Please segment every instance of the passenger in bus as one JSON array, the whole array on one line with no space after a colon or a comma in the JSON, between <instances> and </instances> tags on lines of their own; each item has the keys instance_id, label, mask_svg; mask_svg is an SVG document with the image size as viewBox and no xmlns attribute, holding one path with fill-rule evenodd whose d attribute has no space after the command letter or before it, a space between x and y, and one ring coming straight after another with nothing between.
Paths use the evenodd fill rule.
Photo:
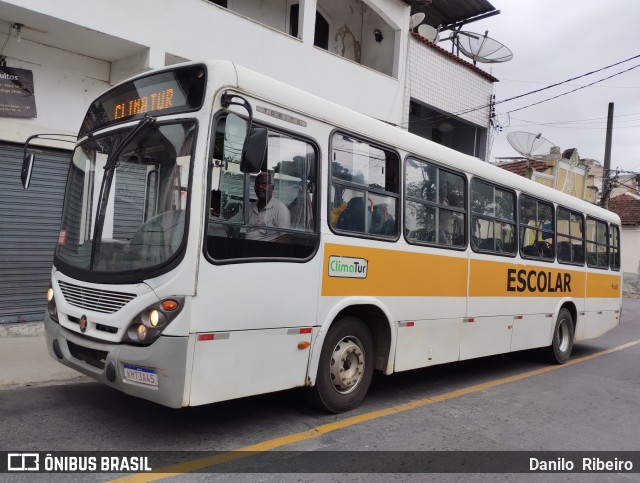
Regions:
<instances>
[{"instance_id":1,"label":"passenger in bus","mask_svg":"<svg viewBox=\"0 0 640 483\"><path fill-rule=\"evenodd\" d=\"M360 232L365 232L365 219L364 198L361 196L355 196L349 200L345 209L341 212L335 228L349 231Z\"/></svg>"},{"instance_id":2,"label":"passenger in bus","mask_svg":"<svg viewBox=\"0 0 640 483\"><path fill-rule=\"evenodd\" d=\"M439 229L437 242L441 244L452 245L453 243L451 234L453 230L453 212L447 209L440 208L439 213ZM451 204L449 199L450 195L447 190L441 197L440 201L442 205L447 206Z\"/></svg>"},{"instance_id":3,"label":"passenger in bus","mask_svg":"<svg viewBox=\"0 0 640 483\"><path fill-rule=\"evenodd\" d=\"M390 236L395 235L396 231L396 226L394 218L389 212L388 207L386 203L383 203L373 206L372 212L370 233Z\"/></svg>"},{"instance_id":4,"label":"passenger in bus","mask_svg":"<svg viewBox=\"0 0 640 483\"><path fill-rule=\"evenodd\" d=\"M291 224L291 219L289 210L285 204L276 198L273 194L275 188L272 172L262 172L256 177L254 188L257 198L258 199L250 204L248 212L248 222L249 226L244 238L251 240L272 241L283 235L281 232L262 227L290 228Z\"/></svg>"}]
</instances>

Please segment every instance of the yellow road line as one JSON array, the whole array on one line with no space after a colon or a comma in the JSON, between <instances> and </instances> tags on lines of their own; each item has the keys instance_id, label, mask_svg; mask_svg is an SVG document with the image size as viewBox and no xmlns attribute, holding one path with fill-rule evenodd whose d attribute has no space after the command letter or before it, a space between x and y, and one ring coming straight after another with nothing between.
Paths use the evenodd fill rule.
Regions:
<instances>
[{"instance_id":1,"label":"yellow road line","mask_svg":"<svg viewBox=\"0 0 640 483\"><path fill-rule=\"evenodd\" d=\"M315 438L327 433L398 413L428 405L445 401L552 371L587 361L640 344L640 339L628 343L586 356L571 360L563 365L555 365L471 386L435 396L417 400L389 408L350 417L331 423L321 425L309 430L276 438L228 452L222 453L175 465L162 468L153 473L142 473L128 476L111 481L110 483L145 483L203 469L242 458L248 457L257 453L274 449L290 444Z\"/></svg>"}]
</instances>

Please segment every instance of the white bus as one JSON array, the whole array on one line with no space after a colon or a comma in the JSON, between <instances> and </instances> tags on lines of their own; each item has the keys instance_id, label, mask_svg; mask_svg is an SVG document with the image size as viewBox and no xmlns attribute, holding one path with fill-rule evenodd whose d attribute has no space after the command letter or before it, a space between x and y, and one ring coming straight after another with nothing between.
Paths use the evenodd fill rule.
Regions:
<instances>
[{"instance_id":1,"label":"white bus","mask_svg":"<svg viewBox=\"0 0 640 483\"><path fill-rule=\"evenodd\" d=\"M143 75L113 87L91 105L82 124L70 166L45 318L47 346L51 356L61 363L128 394L173 407L191 406L304 386L314 402L332 412L351 410L364 399L375 369L385 374L524 349L545 348L554 363L567 361L574 342L599 336L618 325L621 309L620 220L615 214L228 62L212 61L175 66ZM34 156L26 155L24 171L27 183Z\"/></svg>"}]
</instances>

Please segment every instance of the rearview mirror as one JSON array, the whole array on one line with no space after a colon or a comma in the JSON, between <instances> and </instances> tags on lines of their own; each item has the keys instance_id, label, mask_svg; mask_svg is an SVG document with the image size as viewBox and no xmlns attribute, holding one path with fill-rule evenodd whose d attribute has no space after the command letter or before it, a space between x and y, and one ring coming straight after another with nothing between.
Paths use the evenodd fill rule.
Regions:
<instances>
[{"instance_id":1,"label":"rearview mirror","mask_svg":"<svg viewBox=\"0 0 640 483\"><path fill-rule=\"evenodd\" d=\"M29 187L35 158L35 154L29 152L29 148L30 142L34 139L43 139L51 141L61 142L75 144L75 141L63 138L71 138L75 140L75 136L67 134L50 134L44 133L42 134L35 134L28 137L24 143L23 156L23 163L21 173L21 179L23 187L26 191Z\"/></svg>"},{"instance_id":2,"label":"rearview mirror","mask_svg":"<svg viewBox=\"0 0 640 483\"><path fill-rule=\"evenodd\" d=\"M267 158L268 132L266 128L260 127L253 127L245 143L243 154L240 165L241 172L246 173L257 173L262 171Z\"/></svg>"},{"instance_id":3,"label":"rearview mirror","mask_svg":"<svg viewBox=\"0 0 640 483\"><path fill-rule=\"evenodd\" d=\"M25 190L29 188L35 156L35 153L27 153L23 159L23 163L21 173L21 179L23 187Z\"/></svg>"}]
</instances>

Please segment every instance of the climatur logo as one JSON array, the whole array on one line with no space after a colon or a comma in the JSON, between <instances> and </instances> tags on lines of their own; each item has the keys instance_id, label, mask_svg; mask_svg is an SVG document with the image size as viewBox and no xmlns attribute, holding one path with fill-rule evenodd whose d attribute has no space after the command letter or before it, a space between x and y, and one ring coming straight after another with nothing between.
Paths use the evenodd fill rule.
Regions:
<instances>
[{"instance_id":1,"label":"climatur logo","mask_svg":"<svg viewBox=\"0 0 640 483\"><path fill-rule=\"evenodd\" d=\"M354 278L367 278L368 263L367 259L335 256L330 256L329 261L329 277Z\"/></svg>"}]
</instances>

